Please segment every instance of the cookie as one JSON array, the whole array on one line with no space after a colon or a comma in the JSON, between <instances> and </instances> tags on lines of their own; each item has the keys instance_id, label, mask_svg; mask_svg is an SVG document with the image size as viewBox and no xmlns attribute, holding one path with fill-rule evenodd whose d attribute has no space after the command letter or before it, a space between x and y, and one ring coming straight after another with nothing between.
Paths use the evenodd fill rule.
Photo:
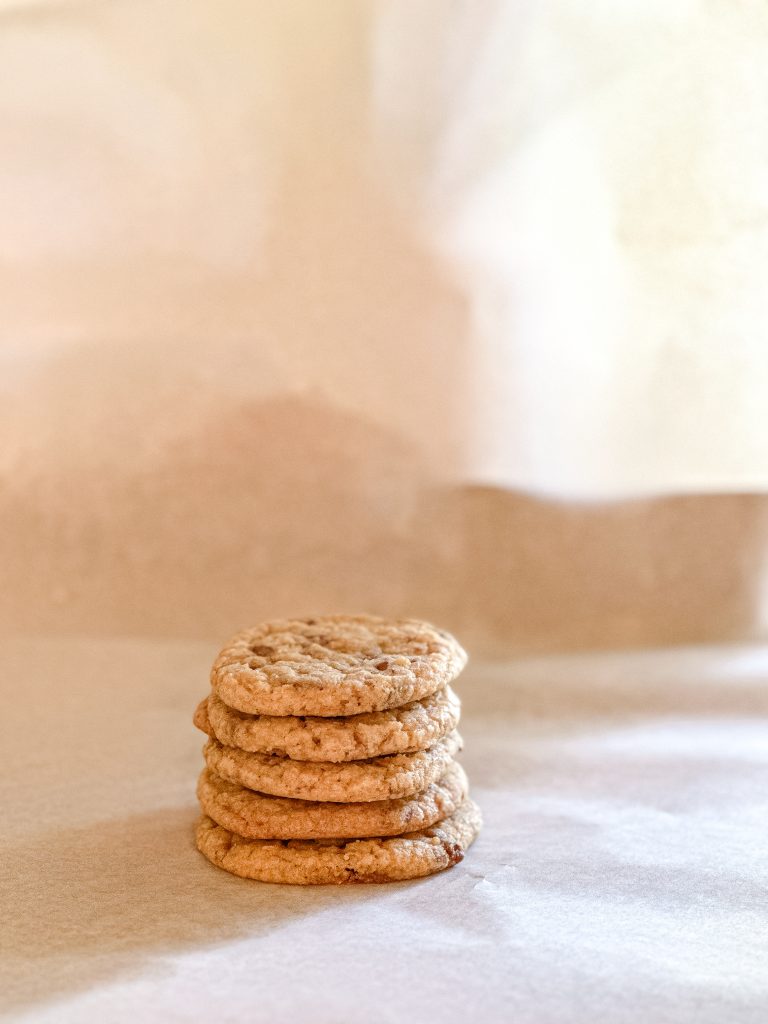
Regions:
<instances>
[{"instance_id":1,"label":"cookie","mask_svg":"<svg viewBox=\"0 0 768 1024\"><path fill-rule=\"evenodd\" d=\"M389 620L373 616L335 616L317 618L273 620L239 633L222 649L211 670L212 689L228 706L250 714L278 716L346 716L392 709L431 695L457 676L466 663L466 653L451 635L417 619Z\"/></svg>"},{"instance_id":2,"label":"cookie","mask_svg":"<svg viewBox=\"0 0 768 1024\"><path fill-rule=\"evenodd\" d=\"M205 768L199 779L197 793L203 812L230 831L247 838L276 839L298 839L353 838L395 835L428 827L453 813L467 794L467 778L462 768L454 761L440 780L430 785L421 794L401 799L352 803L316 802L264 795L227 781Z\"/></svg>"},{"instance_id":3,"label":"cookie","mask_svg":"<svg viewBox=\"0 0 768 1024\"><path fill-rule=\"evenodd\" d=\"M231 709L212 693L199 704L194 716L195 725L227 746L308 761L340 762L427 749L456 728L460 714L460 703L455 693L447 686L429 697L392 710L355 715L347 718L274 716L253 716Z\"/></svg>"},{"instance_id":4,"label":"cookie","mask_svg":"<svg viewBox=\"0 0 768 1024\"><path fill-rule=\"evenodd\" d=\"M479 832L482 823L479 808L467 797L452 815L427 828L393 838L315 841L274 841L245 839L218 825L205 814L200 820L196 832L197 846L201 853L216 866L241 877L275 883L324 884L379 883L417 878L433 874L458 863Z\"/></svg>"},{"instance_id":5,"label":"cookie","mask_svg":"<svg viewBox=\"0 0 768 1024\"><path fill-rule=\"evenodd\" d=\"M454 731L427 750L408 754L397 754L351 762L310 762L266 754L243 751L238 748L223 745L216 739L209 739L202 751L209 770L223 779L266 794L312 801L351 802L373 801L400 798L420 792L442 777L461 748L460 735Z\"/></svg>"}]
</instances>

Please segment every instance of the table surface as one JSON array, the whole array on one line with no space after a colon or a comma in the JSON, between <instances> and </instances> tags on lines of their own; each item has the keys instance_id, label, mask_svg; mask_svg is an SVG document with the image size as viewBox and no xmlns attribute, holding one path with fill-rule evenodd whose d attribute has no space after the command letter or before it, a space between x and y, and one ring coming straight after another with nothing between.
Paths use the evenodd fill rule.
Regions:
<instances>
[{"instance_id":1,"label":"table surface","mask_svg":"<svg viewBox=\"0 0 768 1024\"><path fill-rule=\"evenodd\" d=\"M196 700L204 693L214 646L197 642L12 638L2 643L3 717L2 948L0 1000L11 1019L43 1022L201 1021L424 1022L654 1022L737 1024L768 1020L768 648L734 647L534 658L469 668L457 686L464 701L465 766L486 818L484 832L461 865L429 880L385 886L299 888L247 882L218 871L195 852L192 839L201 739L189 723Z\"/></svg>"}]
</instances>

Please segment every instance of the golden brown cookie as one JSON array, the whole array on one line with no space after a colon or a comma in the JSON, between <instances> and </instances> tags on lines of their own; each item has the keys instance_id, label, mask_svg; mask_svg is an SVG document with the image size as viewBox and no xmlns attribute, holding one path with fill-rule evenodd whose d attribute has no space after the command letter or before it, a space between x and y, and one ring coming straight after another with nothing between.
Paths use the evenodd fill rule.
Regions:
<instances>
[{"instance_id":1,"label":"golden brown cookie","mask_svg":"<svg viewBox=\"0 0 768 1024\"><path fill-rule=\"evenodd\" d=\"M213 694L203 700L195 710L194 723L202 731L218 739L222 744L244 750L290 757L297 760L337 762L363 759L391 754L412 752L428 748L457 727L460 714L460 703L455 693L447 686L437 693L399 708L347 717L309 717L248 715L231 708Z\"/></svg>"},{"instance_id":2,"label":"golden brown cookie","mask_svg":"<svg viewBox=\"0 0 768 1024\"><path fill-rule=\"evenodd\" d=\"M452 814L467 794L467 778L461 766L453 762L441 779L419 794L401 799L351 803L320 802L299 800L264 795L225 780L205 768L199 779L197 793L203 812L230 831L247 838L278 839L301 839L352 838L395 835L428 827L437 821Z\"/></svg>"},{"instance_id":3,"label":"golden brown cookie","mask_svg":"<svg viewBox=\"0 0 768 1024\"><path fill-rule=\"evenodd\" d=\"M393 838L311 841L274 841L245 839L218 825L205 814L199 821L196 834L197 846L201 853L216 866L241 877L276 883L307 884L340 884L386 882L418 878L438 872L459 862L479 832L482 823L479 808L467 797L452 815L430 827Z\"/></svg>"},{"instance_id":4,"label":"golden brown cookie","mask_svg":"<svg viewBox=\"0 0 768 1024\"><path fill-rule=\"evenodd\" d=\"M417 619L390 620L368 615L275 620L263 623L237 634L223 649L212 667L211 682L213 690L228 706L250 714L281 716L348 716L394 708L431 695L457 676L466 663L466 653L451 635Z\"/></svg>"},{"instance_id":5,"label":"golden brown cookie","mask_svg":"<svg viewBox=\"0 0 768 1024\"><path fill-rule=\"evenodd\" d=\"M259 753L249 752L223 745L216 739L210 738L202 750L208 769L226 780L266 794L312 801L353 802L385 800L405 797L422 791L442 777L461 748L461 737L454 731L427 750L408 754L397 754L351 762L312 762Z\"/></svg>"}]
</instances>

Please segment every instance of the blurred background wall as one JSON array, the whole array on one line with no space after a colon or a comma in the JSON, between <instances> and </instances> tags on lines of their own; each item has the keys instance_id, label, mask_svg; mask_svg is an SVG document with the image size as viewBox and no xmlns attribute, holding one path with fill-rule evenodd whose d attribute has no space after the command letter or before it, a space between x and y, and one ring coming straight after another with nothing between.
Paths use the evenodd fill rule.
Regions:
<instances>
[{"instance_id":1,"label":"blurred background wall","mask_svg":"<svg viewBox=\"0 0 768 1024\"><path fill-rule=\"evenodd\" d=\"M759 2L626 0L585 4L562 0L201 2L197 0L0 1L0 567L0 617L5 630L219 637L254 619L281 614L361 609L422 615L454 629L478 653L732 639L764 635L767 626L768 314L763 297L768 266L768 9Z\"/></svg>"}]
</instances>

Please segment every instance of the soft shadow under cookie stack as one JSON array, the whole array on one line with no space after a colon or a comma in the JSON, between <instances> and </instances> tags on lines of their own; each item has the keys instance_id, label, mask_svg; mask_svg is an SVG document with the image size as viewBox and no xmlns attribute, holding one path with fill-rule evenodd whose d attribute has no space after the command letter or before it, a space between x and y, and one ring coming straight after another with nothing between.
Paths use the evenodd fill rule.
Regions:
<instances>
[{"instance_id":1,"label":"soft shadow under cookie stack","mask_svg":"<svg viewBox=\"0 0 768 1024\"><path fill-rule=\"evenodd\" d=\"M481 827L480 811L469 797L466 775L454 758L461 748L458 699L449 686L466 664L466 654L451 635L417 620L386 620L370 616L333 616L263 623L234 637L218 656L211 673L212 690L195 711L194 724L209 736L204 748L205 765L197 790L203 814L197 826L197 847L214 864L236 875L271 882L302 884L381 882L416 878L435 873L460 861Z\"/></svg>"}]
</instances>

